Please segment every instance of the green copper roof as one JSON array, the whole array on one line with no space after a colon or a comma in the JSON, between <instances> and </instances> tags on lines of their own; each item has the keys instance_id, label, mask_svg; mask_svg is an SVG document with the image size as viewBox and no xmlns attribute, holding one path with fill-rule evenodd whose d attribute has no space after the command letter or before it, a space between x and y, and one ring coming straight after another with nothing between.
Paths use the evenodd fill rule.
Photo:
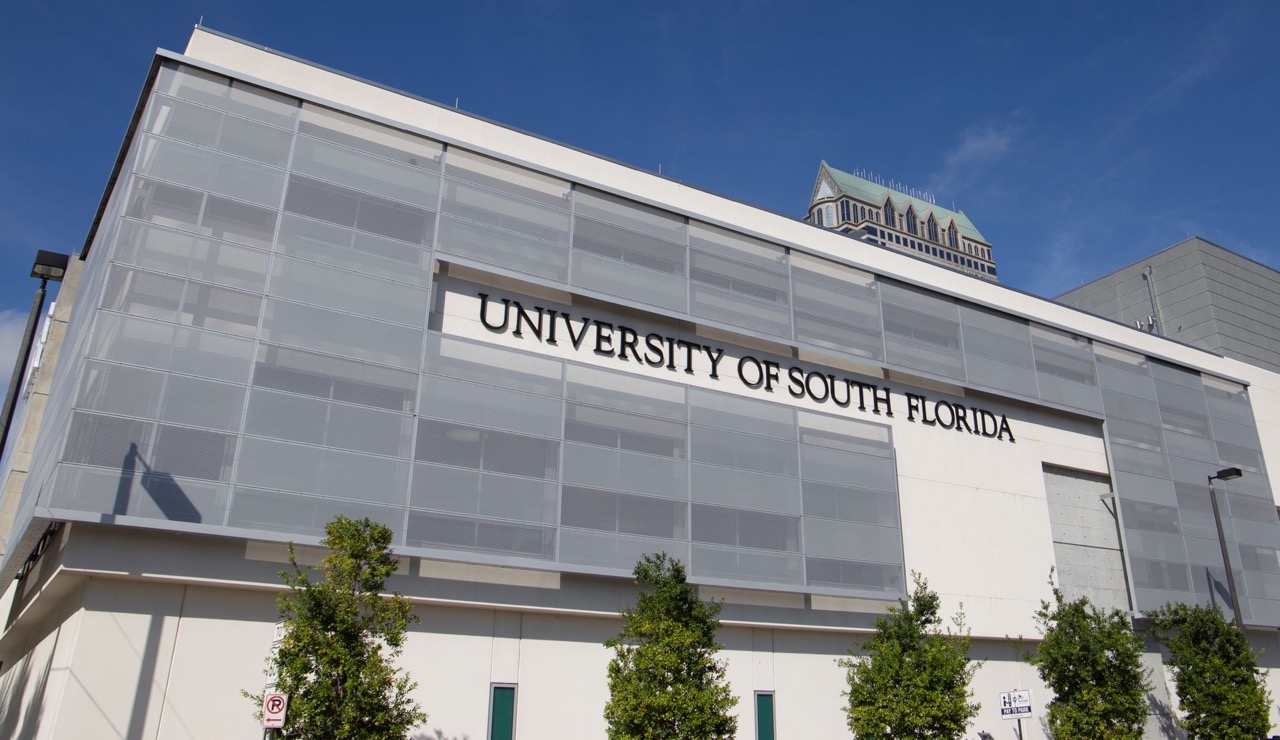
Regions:
<instances>
[{"instance_id":1,"label":"green copper roof","mask_svg":"<svg viewBox=\"0 0 1280 740\"><path fill-rule=\"evenodd\" d=\"M926 221L931 212L941 228L945 229L949 221L954 221L960 233L972 239L990 244L962 211L953 211L924 200L920 200L852 174L831 167L822 160L818 177L818 184L822 181L824 172L829 176L831 181L841 193L872 204L883 205L886 197L891 198L896 209L904 213L909 206L913 206L917 217L922 221ZM813 192L817 194L817 184Z\"/></svg>"}]
</instances>

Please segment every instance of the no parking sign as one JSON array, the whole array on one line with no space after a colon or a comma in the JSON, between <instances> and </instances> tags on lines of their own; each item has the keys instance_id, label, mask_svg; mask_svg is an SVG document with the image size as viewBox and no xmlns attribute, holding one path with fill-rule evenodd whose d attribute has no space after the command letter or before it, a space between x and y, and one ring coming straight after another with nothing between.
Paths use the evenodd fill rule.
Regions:
<instances>
[{"instance_id":1,"label":"no parking sign","mask_svg":"<svg viewBox=\"0 0 1280 740\"><path fill-rule=\"evenodd\" d=\"M281 729L284 724L288 699L287 695L278 693L266 693L264 697L262 708L263 722L264 729Z\"/></svg>"}]
</instances>

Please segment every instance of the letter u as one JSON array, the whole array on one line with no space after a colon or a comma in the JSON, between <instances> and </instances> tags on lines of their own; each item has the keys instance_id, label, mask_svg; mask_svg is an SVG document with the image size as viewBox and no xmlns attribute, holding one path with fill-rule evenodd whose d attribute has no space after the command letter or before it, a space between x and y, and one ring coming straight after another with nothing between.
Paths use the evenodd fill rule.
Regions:
<instances>
[{"instance_id":1,"label":"letter u","mask_svg":"<svg viewBox=\"0 0 1280 740\"><path fill-rule=\"evenodd\" d=\"M488 306L490 298L488 294L480 293L479 296L481 300L480 315L480 319L482 324L491 331L500 332L506 331L509 324L510 303L509 299L502 299L502 303L504 307L502 324L498 325L491 324L487 317Z\"/></svg>"}]
</instances>

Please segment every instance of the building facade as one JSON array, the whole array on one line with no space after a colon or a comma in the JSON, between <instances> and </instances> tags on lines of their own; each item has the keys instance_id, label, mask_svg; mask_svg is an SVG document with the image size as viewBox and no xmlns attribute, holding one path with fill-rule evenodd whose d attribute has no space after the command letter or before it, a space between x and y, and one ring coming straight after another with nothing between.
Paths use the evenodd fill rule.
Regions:
<instances>
[{"instance_id":1,"label":"building facade","mask_svg":"<svg viewBox=\"0 0 1280 740\"><path fill-rule=\"evenodd\" d=\"M940 207L924 194L907 194L861 176L835 169L822 161L812 194L807 218L811 223L845 233L856 234L871 243L909 253L983 279L998 281L992 246L962 211L953 211Z\"/></svg>"},{"instance_id":2,"label":"building facade","mask_svg":"<svg viewBox=\"0 0 1280 740\"><path fill-rule=\"evenodd\" d=\"M401 657L430 716L423 737L603 737L607 640L636 593L628 575L641 554L663 551L681 558L703 597L724 601L724 650L743 737L844 737L841 659L922 572L952 614L963 607L982 666L972 688L983 707L971 731L1013 737L996 706L1000 692L1031 688L1041 708L1049 695L1007 638L1037 636L1033 618L1053 567L1065 591L1137 614L1175 600L1231 607L1205 476L1238 465L1245 476L1219 485L1243 617L1270 670L1280 654L1280 528L1264 450L1280 449L1280 376L899 253L723 198L200 28L183 54L159 52L91 234L60 295L40 414L29 412L5 490L15 492L0 646L0 734L9 737L220 737L255 732L251 707L238 692L262 688L288 542L313 563L324 524L338 514L376 519L392 528L402 568L388 585L412 599L419 617ZM1153 735L1168 723L1173 701L1154 652Z\"/></svg>"},{"instance_id":3,"label":"building facade","mask_svg":"<svg viewBox=\"0 0 1280 740\"><path fill-rule=\"evenodd\" d=\"M1280 372L1280 272L1203 239L1195 236L1061 295L1056 300L1069 305L1276 372Z\"/></svg>"}]
</instances>

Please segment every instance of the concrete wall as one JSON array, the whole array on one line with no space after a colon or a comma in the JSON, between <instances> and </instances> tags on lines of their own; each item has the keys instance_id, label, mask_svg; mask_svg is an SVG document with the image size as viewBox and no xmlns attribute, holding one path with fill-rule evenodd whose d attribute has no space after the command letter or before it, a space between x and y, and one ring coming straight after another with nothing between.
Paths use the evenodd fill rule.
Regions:
<instances>
[{"instance_id":1,"label":"concrete wall","mask_svg":"<svg viewBox=\"0 0 1280 740\"><path fill-rule=\"evenodd\" d=\"M103 578L92 579L33 635L22 658L8 665L0 680L0 733L13 738L175 738L252 737L260 731L240 690L260 690L262 660L269 650L276 614L272 593L265 590ZM621 626L616 617L569 613L559 614L420 603L414 609L423 622L413 627L400 662L418 683L415 695L430 717L414 738L484 738L488 732L489 686L498 682L517 686L516 737L598 738L604 735L603 707L608 698L605 669L611 653L601 644ZM754 735L754 692L774 691L778 737L846 737L844 710L844 672L837 662L865 639L865 633L754 627L727 623L718 634L737 706L740 737ZM1038 714L1023 723L1024 738L1046 738L1042 705L1051 697L1031 667L1019 659L1018 646L1005 639L974 640L969 657L983 662L971 687L982 708L966 737L985 731L1002 740L1016 738L1016 724L999 718L998 694L1014 689L1031 689ZM1162 669L1157 648L1152 645L1144 660L1153 671L1152 713L1147 737L1173 737L1169 718L1176 708L1171 679ZM1255 646L1280 655L1280 643L1271 635L1255 637ZM1276 658L1263 658L1270 677L1280 675ZM1280 681L1269 679L1274 692Z\"/></svg>"},{"instance_id":2,"label":"concrete wall","mask_svg":"<svg viewBox=\"0 0 1280 740\"><path fill-rule=\"evenodd\" d=\"M1123 563L1115 511L1116 499L1103 499L1112 493L1107 479L1062 468L1047 467L1044 472L1056 565L1056 579L1070 600L1084 595L1100 608L1127 611L1131 609Z\"/></svg>"},{"instance_id":3,"label":"concrete wall","mask_svg":"<svg viewBox=\"0 0 1280 740\"><path fill-rule=\"evenodd\" d=\"M8 552L12 545L13 527L26 478L30 470L32 454L43 417L54 375L54 369L60 356L70 313L79 284L83 263L79 258L71 258L57 294L54 309L47 319L47 335L40 360L40 371L32 378L28 379L27 398L18 402L23 406L14 417L15 428L10 432L7 442L9 453L3 479L0 483L0 559Z\"/></svg>"}]
</instances>

